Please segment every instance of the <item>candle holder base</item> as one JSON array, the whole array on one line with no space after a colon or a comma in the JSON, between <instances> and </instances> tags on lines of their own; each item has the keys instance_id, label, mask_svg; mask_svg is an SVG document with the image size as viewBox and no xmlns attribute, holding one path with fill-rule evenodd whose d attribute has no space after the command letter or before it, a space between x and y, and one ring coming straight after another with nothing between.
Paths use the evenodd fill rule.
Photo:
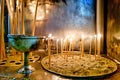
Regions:
<instances>
[{"instance_id":1,"label":"candle holder base","mask_svg":"<svg viewBox=\"0 0 120 80\"><path fill-rule=\"evenodd\" d=\"M26 71L24 67L23 67L20 69L18 71L19 74L31 74L34 70L35 72L35 68L30 65L26 67L28 67L28 69Z\"/></svg>"},{"instance_id":2,"label":"candle holder base","mask_svg":"<svg viewBox=\"0 0 120 80\"><path fill-rule=\"evenodd\" d=\"M24 54L24 64L23 68L18 71L18 73L23 73L21 74L30 75L28 74L32 73L32 67L29 66L29 54L31 51L35 51L35 50L39 49L41 41L45 38L44 37L36 36L21 35L16 35L8 34L9 43L11 44L13 48L20 52L23 52Z\"/></svg>"}]
</instances>

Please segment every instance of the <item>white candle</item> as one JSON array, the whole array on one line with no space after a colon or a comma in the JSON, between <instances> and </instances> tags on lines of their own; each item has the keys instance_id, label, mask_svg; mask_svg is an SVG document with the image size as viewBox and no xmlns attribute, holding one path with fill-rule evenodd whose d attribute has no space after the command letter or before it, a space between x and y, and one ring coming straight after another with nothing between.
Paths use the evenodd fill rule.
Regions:
<instances>
[{"instance_id":1,"label":"white candle","mask_svg":"<svg viewBox=\"0 0 120 80\"><path fill-rule=\"evenodd\" d=\"M99 60L100 56L100 46L101 34L99 34L97 35L98 47L97 45L98 49L98 53L97 51L98 57Z\"/></svg>"}]
</instances>

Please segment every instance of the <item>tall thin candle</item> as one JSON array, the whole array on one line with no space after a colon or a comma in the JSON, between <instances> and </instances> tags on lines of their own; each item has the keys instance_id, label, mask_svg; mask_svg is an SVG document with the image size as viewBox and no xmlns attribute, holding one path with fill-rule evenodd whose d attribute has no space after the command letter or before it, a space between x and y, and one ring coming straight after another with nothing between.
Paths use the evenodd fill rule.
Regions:
<instances>
[{"instance_id":1,"label":"tall thin candle","mask_svg":"<svg viewBox=\"0 0 120 80\"><path fill-rule=\"evenodd\" d=\"M99 34L97 35L98 45L98 54L97 52L98 56L98 60L100 57L100 53L101 49L99 48L102 46L100 46L101 34Z\"/></svg>"},{"instance_id":2,"label":"tall thin candle","mask_svg":"<svg viewBox=\"0 0 120 80\"><path fill-rule=\"evenodd\" d=\"M17 22L18 34L20 34L20 25L19 23L20 19L20 13L19 8L20 10L20 4L19 0L17 0L17 6L16 10L17 14Z\"/></svg>"},{"instance_id":3,"label":"tall thin candle","mask_svg":"<svg viewBox=\"0 0 120 80\"><path fill-rule=\"evenodd\" d=\"M90 45L89 54L91 54L92 47L91 43L92 45L92 36L90 36Z\"/></svg>"},{"instance_id":4,"label":"tall thin candle","mask_svg":"<svg viewBox=\"0 0 120 80\"><path fill-rule=\"evenodd\" d=\"M48 37L48 57L49 65L49 69L51 66L51 40L52 34L49 34Z\"/></svg>"},{"instance_id":5,"label":"tall thin candle","mask_svg":"<svg viewBox=\"0 0 120 80\"><path fill-rule=\"evenodd\" d=\"M50 42L51 42L49 38L48 41L48 55L49 67L50 69L51 61L51 46Z\"/></svg>"},{"instance_id":6,"label":"tall thin candle","mask_svg":"<svg viewBox=\"0 0 120 80\"><path fill-rule=\"evenodd\" d=\"M69 53L71 56L72 44L72 39L70 39L69 46Z\"/></svg>"},{"instance_id":7,"label":"tall thin candle","mask_svg":"<svg viewBox=\"0 0 120 80\"><path fill-rule=\"evenodd\" d=\"M80 38L80 57L81 59L82 51L82 40Z\"/></svg>"},{"instance_id":8,"label":"tall thin candle","mask_svg":"<svg viewBox=\"0 0 120 80\"><path fill-rule=\"evenodd\" d=\"M22 0L22 34L25 34L25 30L24 23L24 0Z\"/></svg>"},{"instance_id":9,"label":"tall thin candle","mask_svg":"<svg viewBox=\"0 0 120 80\"><path fill-rule=\"evenodd\" d=\"M2 0L1 7L1 21L0 34L0 60L4 58L6 58L5 49L4 34L4 0Z\"/></svg>"},{"instance_id":10,"label":"tall thin candle","mask_svg":"<svg viewBox=\"0 0 120 80\"><path fill-rule=\"evenodd\" d=\"M74 57L74 43L72 39L72 49L73 59Z\"/></svg>"},{"instance_id":11,"label":"tall thin candle","mask_svg":"<svg viewBox=\"0 0 120 80\"><path fill-rule=\"evenodd\" d=\"M57 39L56 44L56 51L58 55L58 45L59 39Z\"/></svg>"},{"instance_id":12,"label":"tall thin candle","mask_svg":"<svg viewBox=\"0 0 120 80\"><path fill-rule=\"evenodd\" d=\"M84 57L84 35L82 35L82 52L81 56Z\"/></svg>"},{"instance_id":13,"label":"tall thin candle","mask_svg":"<svg viewBox=\"0 0 120 80\"><path fill-rule=\"evenodd\" d=\"M63 53L63 39L61 39L61 53Z\"/></svg>"},{"instance_id":14,"label":"tall thin candle","mask_svg":"<svg viewBox=\"0 0 120 80\"><path fill-rule=\"evenodd\" d=\"M96 35L94 35L94 50L95 60L96 58Z\"/></svg>"},{"instance_id":15,"label":"tall thin candle","mask_svg":"<svg viewBox=\"0 0 120 80\"><path fill-rule=\"evenodd\" d=\"M66 54L68 58L69 53L68 42L68 38L66 38L66 45L65 43L66 47Z\"/></svg>"},{"instance_id":16,"label":"tall thin candle","mask_svg":"<svg viewBox=\"0 0 120 80\"><path fill-rule=\"evenodd\" d=\"M37 14L38 2L40 0L36 0L36 4L35 13L34 20L32 28L32 36L34 36L36 23L36 18Z\"/></svg>"},{"instance_id":17,"label":"tall thin candle","mask_svg":"<svg viewBox=\"0 0 120 80\"><path fill-rule=\"evenodd\" d=\"M11 7L8 0L6 0L6 2L7 6L10 19L10 24L12 29L13 23L13 17ZM11 32L12 34L12 30L11 28Z\"/></svg>"},{"instance_id":18,"label":"tall thin candle","mask_svg":"<svg viewBox=\"0 0 120 80\"><path fill-rule=\"evenodd\" d=\"M14 8L16 7L15 4L15 0L12 0L12 10L13 20L12 33L15 34L16 30L16 12Z\"/></svg>"}]
</instances>

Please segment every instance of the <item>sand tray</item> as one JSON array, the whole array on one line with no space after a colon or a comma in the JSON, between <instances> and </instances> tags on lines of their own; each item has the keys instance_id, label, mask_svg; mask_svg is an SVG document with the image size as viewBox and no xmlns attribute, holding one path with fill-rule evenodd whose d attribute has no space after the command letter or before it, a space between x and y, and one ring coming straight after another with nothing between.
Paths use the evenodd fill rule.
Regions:
<instances>
[{"instance_id":1,"label":"sand tray","mask_svg":"<svg viewBox=\"0 0 120 80\"><path fill-rule=\"evenodd\" d=\"M111 60L107 58L103 57L102 56L99 60L95 60L95 59L94 55L87 54L83 55L85 56L81 58L79 54L77 54L73 56L74 55L69 55L69 57L64 57L67 55L61 54L55 54L51 55L51 63L49 68L48 56L43 58L41 61L41 63L44 69L53 73L67 77L82 77L82 78L86 77L84 78L89 77L99 77L108 75L114 73L117 69L117 64Z\"/></svg>"}]
</instances>

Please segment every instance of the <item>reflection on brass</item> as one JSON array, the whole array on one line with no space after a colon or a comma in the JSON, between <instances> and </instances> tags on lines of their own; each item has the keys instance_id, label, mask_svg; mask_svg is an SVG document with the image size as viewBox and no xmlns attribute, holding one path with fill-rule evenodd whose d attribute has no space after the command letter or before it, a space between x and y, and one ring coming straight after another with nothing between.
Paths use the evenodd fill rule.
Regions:
<instances>
[{"instance_id":1,"label":"reflection on brass","mask_svg":"<svg viewBox=\"0 0 120 80\"><path fill-rule=\"evenodd\" d=\"M120 14L120 1L118 0L109 0L108 2L109 6L108 4L108 9L107 24L107 53L110 57L119 61L120 61L120 16L119 18Z\"/></svg>"}]
</instances>

